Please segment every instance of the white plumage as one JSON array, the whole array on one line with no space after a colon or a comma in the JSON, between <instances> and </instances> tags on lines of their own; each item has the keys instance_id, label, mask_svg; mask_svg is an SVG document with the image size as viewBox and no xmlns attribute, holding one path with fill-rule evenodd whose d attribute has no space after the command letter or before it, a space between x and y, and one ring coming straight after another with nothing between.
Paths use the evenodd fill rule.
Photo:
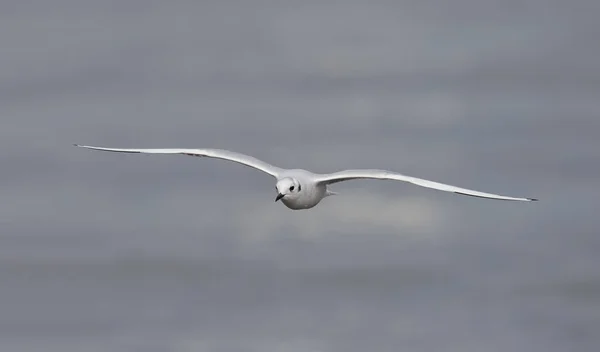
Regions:
<instances>
[{"instance_id":1,"label":"white plumage","mask_svg":"<svg viewBox=\"0 0 600 352\"><path fill-rule=\"evenodd\" d=\"M478 191L454 186L409 176L390 171L370 169L348 170L327 174L319 174L299 169L283 169L269 164L254 157L239 153L220 149L137 149L96 147L76 144L75 146L91 149L114 152L129 153L164 154L177 154L221 159L233 161L262 171L276 178L277 182L276 186L277 194L276 201L280 199L289 209L306 209L311 208L318 204L322 199L335 193L328 190L328 185L335 183L349 180L364 179L391 180L408 182L420 186L469 196L501 200L518 201L534 201L538 199L506 196Z\"/></svg>"}]
</instances>

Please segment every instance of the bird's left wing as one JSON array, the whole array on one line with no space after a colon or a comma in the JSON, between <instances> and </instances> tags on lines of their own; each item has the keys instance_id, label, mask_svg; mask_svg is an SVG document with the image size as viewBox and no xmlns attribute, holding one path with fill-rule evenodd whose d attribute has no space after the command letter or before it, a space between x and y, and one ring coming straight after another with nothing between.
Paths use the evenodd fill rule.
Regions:
<instances>
[{"instance_id":1,"label":"bird's left wing","mask_svg":"<svg viewBox=\"0 0 600 352\"><path fill-rule=\"evenodd\" d=\"M358 179L394 180L408 182L420 186L463 195L485 198L515 201L537 201L533 198L511 197L477 191L440 183L414 177L404 175L390 171L382 170L364 169L366 170L347 170L329 174L325 174L317 176L317 182L325 184L330 184L349 180Z\"/></svg>"},{"instance_id":2,"label":"bird's left wing","mask_svg":"<svg viewBox=\"0 0 600 352\"><path fill-rule=\"evenodd\" d=\"M201 157L207 157L227 160L239 163L262 171L276 178L281 173L282 169L276 167L256 158L243 154L226 150L218 149L135 149L98 147L74 144L75 146L90 149L113 152L130 153L166 154L177 154Z\"/></svg>"}]
</instances>

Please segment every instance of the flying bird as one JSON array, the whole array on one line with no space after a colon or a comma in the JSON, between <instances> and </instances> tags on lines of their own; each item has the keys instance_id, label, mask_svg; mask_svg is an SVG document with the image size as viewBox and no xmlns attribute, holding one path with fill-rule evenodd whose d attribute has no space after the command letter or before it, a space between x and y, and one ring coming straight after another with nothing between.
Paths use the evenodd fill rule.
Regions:
<instances>
[{"instance_id":1,"label":"flying bird","mask_svg":"<svg viewBox=\"0 0 600 352\"><path fill-rule=\"evenodd\" d=\"M251 156L231 151L219 149L131 149L98 147L74 144L78 147L111 152L157 154L174 154L222 159L239 163L260 170L276 179L276 195L275 202L280 200L284 205L293 210L307 209L315 207L323 199L336 193L328 189L329 185L344 181L359 179L369 179L402 181L425 187L468 196L509 201L537 201L537 199L505 196L472 190L409 176L390 171L374 169L363 169L347 170L326 174L319 174L301 169L285 169L274 166Z\"/></svg>"}]
</instances>

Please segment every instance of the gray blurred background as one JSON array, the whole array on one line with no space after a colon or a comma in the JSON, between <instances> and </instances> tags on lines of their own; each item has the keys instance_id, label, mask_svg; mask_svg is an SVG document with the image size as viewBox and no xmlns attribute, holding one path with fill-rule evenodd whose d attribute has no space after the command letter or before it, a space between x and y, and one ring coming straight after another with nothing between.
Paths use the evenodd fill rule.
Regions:
<instances>
[{"instance_id":1,"label":"gray blurred background","mask_svg":"<svg viewBox=\"0 0 600 352\"><path fill-rule=\"evenodd\" d=\"M598 229L600 150L600 7L598 1L439 1L249 1L5 0L0 2L0 230L0 351L200 351L352 352L357 351L598 351L600 347L600 236ZM321 173L359 167L384 168L455 185L508 195L540 198L538 203L515 203L469 198L395 182L355 181L334 186L340 194L309 211L291 211L274 201L274 180L260 172L224 161L184 157L115 154L76 149L72 143L119 147L216 147L248 153L282 167L301 167Z\"/></svg>"}]
</instances>

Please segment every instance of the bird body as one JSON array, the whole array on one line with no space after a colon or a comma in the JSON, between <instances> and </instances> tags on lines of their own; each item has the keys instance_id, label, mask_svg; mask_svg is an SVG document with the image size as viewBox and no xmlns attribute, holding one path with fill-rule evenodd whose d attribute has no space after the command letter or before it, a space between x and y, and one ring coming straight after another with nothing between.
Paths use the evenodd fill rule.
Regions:
<instances>
[{"instance_id":1,"label":"bird body","mask_svg":"<svg viewBox=\"0 0 600 352\"><path fill-rule=\"evenodd\" d=\"M275 201L281 200L284 205L293 210L309 209L315 207L323 198L337 194L328 189L329 185L344 181L360 179L370 179L404 181L420 186L468 196L500 200L521 201L534 201L538 199L505 196L477 191L404 175L392 171L371 169L353 170L348 170L327 174L319 174L301 169L285 169L273 166L263 161L244 154L220 149L135 149L98 147L74 144L76 147L113 152L128 153L163 154L176 154L200 157L208 157L232 161L263 171L276 179L276 187L277 195Z\"/></svg>"},{"instance_id":2,"label":"bird body","mask_svg":"<svg viewBox=\"0 0 600 352\"><path fill-rule=\"evenodd\" d=\"M327 184L315 182L316 174L302 169L285 170L278 179L276 184L277 196L281 200L284 205L293 210L308 209L317 205L321 200L329 195L335 194L327 190Z\"/></svg>"}]
</instances>

